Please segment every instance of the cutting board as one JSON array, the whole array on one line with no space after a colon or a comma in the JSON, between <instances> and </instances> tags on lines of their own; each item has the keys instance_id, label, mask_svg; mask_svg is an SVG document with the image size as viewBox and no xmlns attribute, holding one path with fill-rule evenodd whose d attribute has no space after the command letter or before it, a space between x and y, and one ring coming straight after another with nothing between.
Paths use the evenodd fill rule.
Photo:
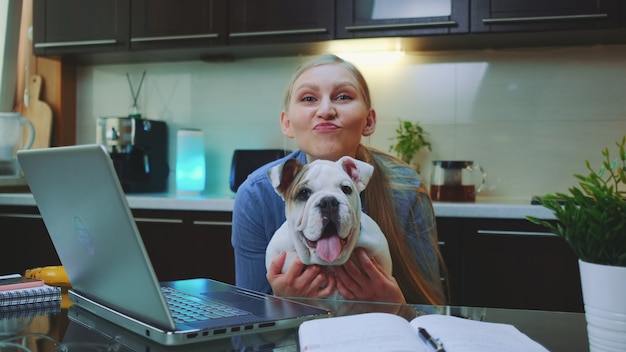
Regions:
<instances>
[{"instance_id":1,"label":"cutting board","mask_svg":"<svg viewBox=\"0 0 626 352\"><path fill-rule=\"evenodd\" d=\"M43 101L40 100L40 96L42 83L42 77L39 75L32 75L28 82L28 89L30 100L28 107L22 104L17 109L23 116L27 118L33 123L35 130L35 138L31 148L33 149L50 147L50 143L52 126L52 111L49 105Z\"/></svg>"}]
</instances>

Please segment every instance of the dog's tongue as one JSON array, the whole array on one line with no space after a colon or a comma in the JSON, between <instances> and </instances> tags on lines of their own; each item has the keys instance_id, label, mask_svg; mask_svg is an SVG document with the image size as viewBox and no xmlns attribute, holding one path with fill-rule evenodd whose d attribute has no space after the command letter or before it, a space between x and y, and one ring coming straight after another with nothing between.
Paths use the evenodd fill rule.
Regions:
<instances>
[{"instance_id":1,"label":"dog's tongue","mask_svg":"<svg viewBox=\"0 0 626 352\"><path fill-rule=\"evenodd\" d=\"M325 237L319 239L316 244L316 250L319 257L327 262L332 262L338 258L340 254L342 249L342 245L341 240L336 234L331 236Z\"/></svg>"}]
</instances>

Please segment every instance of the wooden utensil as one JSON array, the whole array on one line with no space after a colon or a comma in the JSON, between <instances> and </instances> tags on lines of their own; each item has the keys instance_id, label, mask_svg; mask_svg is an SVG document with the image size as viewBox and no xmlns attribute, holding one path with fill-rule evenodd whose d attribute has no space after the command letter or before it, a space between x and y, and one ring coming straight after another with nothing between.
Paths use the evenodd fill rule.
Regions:
<instances>
[{"instance_id":1,"label":"wooden utensil","mask_svg":"<svg viewBox=\"0 0 626 352\"><path fill-rule=\"evenodd\" d=\"M33 144L31 148L33 149L50 147L50 142L52 126L52 111L49 105L40 99L42 79L41 75L32 75L28 82L28 88L30 99L28 106L21 104L17 111L27 118L33 123L35 130L35 136Z\"/></svg>"}]
</instances>

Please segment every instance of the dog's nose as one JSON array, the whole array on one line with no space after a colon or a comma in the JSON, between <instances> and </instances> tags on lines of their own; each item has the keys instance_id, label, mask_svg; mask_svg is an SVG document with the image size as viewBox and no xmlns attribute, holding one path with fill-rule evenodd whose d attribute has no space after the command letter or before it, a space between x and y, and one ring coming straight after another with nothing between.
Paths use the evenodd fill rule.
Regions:
<instances>
[{"instance_id":1,"label":"dog's nose","mask_svg":"<svg viewBox=\"0 0 626 352\"><path fill-rule=\"evenodd\" d=\"M319 205L320 209L324 212L332 212L338 209L339 203L335 197L329 196L325 197L320 200Z\"/></svg>"}]
</instances>

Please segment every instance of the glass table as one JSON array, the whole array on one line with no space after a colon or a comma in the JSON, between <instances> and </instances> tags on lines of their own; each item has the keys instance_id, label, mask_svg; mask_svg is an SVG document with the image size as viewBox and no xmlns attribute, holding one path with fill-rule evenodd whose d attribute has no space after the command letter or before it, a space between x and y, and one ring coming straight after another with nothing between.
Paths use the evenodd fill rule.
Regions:
<instances>
[{"instance_id":1,"label":"glass table","mask_svg":"<svg viewBox=\"0 0 626 352\"><path fill-rule=\"evenodd\" d=\"M290 329L250 334L204 343L197 343L175 348L159 345L97 317L87 314L79 314L80 319L75 319L76 311L87 313L75 307L65 305L55 313L0 319L0 351L63 351L67 352L84 351L274 351L297 351L297 329ZM296 299L305 303L328 308L337 316L373 312L386 312L400 315L409 320L418 315L429 314L446 314L484 321L510 324L551 351L565 351L572 352L589 350L585 318L584 313L578 313L491 308L415 305L404 305L364 302Z\"/></svg>"}]
</instances>

